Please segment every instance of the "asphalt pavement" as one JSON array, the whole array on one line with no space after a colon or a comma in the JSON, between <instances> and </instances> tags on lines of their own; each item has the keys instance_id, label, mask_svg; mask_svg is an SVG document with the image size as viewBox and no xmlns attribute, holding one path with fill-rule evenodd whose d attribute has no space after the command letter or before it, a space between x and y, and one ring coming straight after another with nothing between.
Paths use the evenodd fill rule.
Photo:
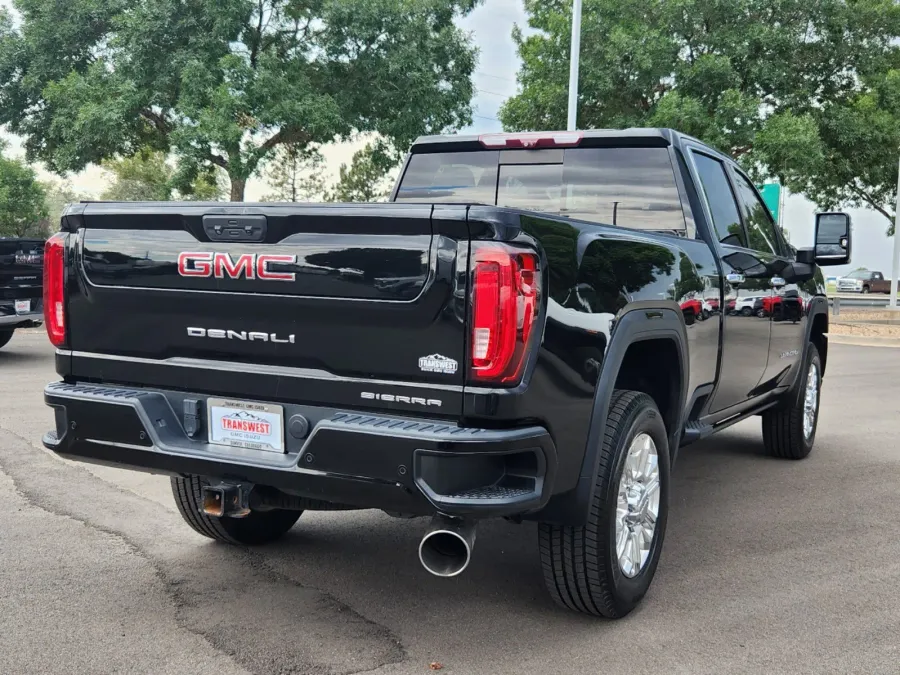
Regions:
<instances>
[{"instance_id":1,"label":"asphalt pavement","mask_svg":"<svg viewBox=\"0 0 900 675\"><path fill-rule=\"evenodd\" d=\"M543 588L534 525L491 522L480 528L471 566L461 577L448 580L431 577L419 565L415 552L425 520L397 520L378 512L306 513L282 542L252 551L212 543L186 528L174 508L167 478L66 463L42 450L39 438L53 423L40 394L45 383L54 379L53 353L42 331L18 332L0 357L0 673L350 674L395 675L433 672L430 663L453 675L704 673L900 673L900 395L900 349L833 345L826 374L816 449L808 460L791 463L764 456L758 420L747 421L703 443L685 449L675 470L672 510L661 564L652 588L641 607L625 620L609 622L572 614L553 605Z\"/></svg>"}]
</instances>

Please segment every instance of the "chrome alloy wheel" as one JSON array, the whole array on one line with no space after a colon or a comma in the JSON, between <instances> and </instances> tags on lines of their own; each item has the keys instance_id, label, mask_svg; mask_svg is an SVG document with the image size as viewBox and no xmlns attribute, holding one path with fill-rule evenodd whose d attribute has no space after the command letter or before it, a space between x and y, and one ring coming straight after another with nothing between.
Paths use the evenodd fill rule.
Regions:
<instances>
[{"instance_id":1,"label":"chrome alloy wheel","mask_svg":"<svg viewBox=\"0 0 900 675\"><path fill-rule=\"evenodd\" d=\"M815 363L810 363L805 392L803 415L803 430L805 439L809 440L815 427L818 400L819 386L819 377L818 368Z\"/></svg>"},{"instance_id":2,"label":"chrome alloy wheel","mask_svg":"<svg viewBox=\"0 0 900 675\"><path fill-rule=\"evenodd\" d=\"M616 551L620 569L626 577L632 578L638 575L647 563L656 527L660 501L660 478L657 448L652 438L647 433L641 433L634 438L628 450L619 483L616 516Z\"/></svg>"}]
</instances>

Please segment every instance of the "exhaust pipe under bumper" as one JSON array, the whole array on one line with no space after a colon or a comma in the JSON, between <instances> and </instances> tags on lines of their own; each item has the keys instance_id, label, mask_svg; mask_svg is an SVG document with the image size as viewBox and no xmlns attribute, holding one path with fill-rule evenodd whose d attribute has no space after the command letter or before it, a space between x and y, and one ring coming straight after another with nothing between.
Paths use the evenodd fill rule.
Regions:
<instances>
[{"instance_id":1,"label":"exhaust pipe under bumper","mask_svg":"<svg viewBox=\"0 0 900 675\"><path fill-rule=\"evenodd\" d=\"M421 564L432 574L442 577L453 577L463 572L468 566L475 541L476 527L474 522L437 515L432 520L419 545L419 556Z\"/></svg>"}]
</instances>

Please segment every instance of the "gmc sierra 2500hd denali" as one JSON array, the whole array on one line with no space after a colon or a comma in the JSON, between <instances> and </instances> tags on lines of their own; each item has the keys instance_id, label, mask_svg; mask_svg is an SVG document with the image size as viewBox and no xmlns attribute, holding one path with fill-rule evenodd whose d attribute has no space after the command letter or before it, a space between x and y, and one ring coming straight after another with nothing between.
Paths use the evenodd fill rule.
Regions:
<instances>
[{"instance_id":1,"label":"gmc sierra 2500hd denali","mask_svg":"<svg viewBox=\"0 0 900 675\"><path fill-rule=\"evenodd\" d=\"M144 203L87 203L70 206L46 248L45 318L62 380L45 387L57 423L43 443L62 457L169 474L177 506L188 525L206 537L241 544L262 544L286 533L306 509L377 508L398 516L433 516L418 549L421 563L434 575L455 576L467 566L480 519L537 520L545 581L555 600L574 610L609 617L623 617L644 597L659 561L669 508L670 472L679 448L752 415L762 415L763 443L774 456L797 459L809 454L815 438L820 386L827 361L827 315L821 264L844 264L850 257L848 217L830 213L813 249L794 250L786 244L750 180L733 161L696 141L669 130L637 130L423 138L415 142L388 204L355 205ZM699 317L693 307L714 298L723 307L740 291L780 298L784 310L761 318L715 312Z\"/></svg>"},{"instance_id":2,"label":"gmc sierra 2500hd denali","mask_svg":"<svg viewBox=\"0 0 900 675\"><path fill-rule=\"evenodd\" d=\"M12 339L14 331L21 328L40 326L43 322L42 295L42 286L44 243L43 239L0 237L0 349Z\"/></svg>"}]
</instances>

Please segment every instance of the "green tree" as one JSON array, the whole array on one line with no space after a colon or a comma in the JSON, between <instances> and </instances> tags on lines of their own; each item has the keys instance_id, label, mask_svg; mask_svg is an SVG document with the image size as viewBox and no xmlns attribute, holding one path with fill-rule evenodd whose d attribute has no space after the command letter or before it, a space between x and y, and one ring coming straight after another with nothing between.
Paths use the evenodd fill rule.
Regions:
<instances>
[{"instance_id":1,"label":"green tree","mask_svg":"<svg viewBox=\"0 0 900 675\"><path fill-rule=\"evenodd\" d=\"M319 150L312 148L304 148L296 144L285 144L278 149L268 166L266 174L267 181L273 191L264 197L263 201L300 202L310 202L322 200L326 190L326 182L323 174L325 169L325 161Z\"/></svg>"},{"instance_id":2,"label":"green tree","mask_svg":"<svg viewBox=\"0 0 900 675\"><path fill-rule=\"evenodd\" d=\"M224 200L228 194L228 187L227 180L222 171L215 167L207 167L199 172L193 177L193 181L186 186L179 187L178 181L178 171L173 178L172 184L178 192L178 198L187 201L203 201L207 202Z\"/></svg>"},{"instance_id":3,"label":"green tree","mask_svg":"<svg viewBox=\"0 0 900 675\"><path fill-rule=\"evenodd\" d=\"M88 196L77 193L69 182L44 181L42 185L46 194L45 201L46 215L40 223L40 231L43 236L48 236L59 229L61 215L66 205L88 199Z\"/></svg>"},{"instance_id":4,"label":"green tree","mask_svg":"<svg viewBox=\"0 0 900 675\"><path fill-rule=\"evenodd\" d=\"M20 160L7 158L0 155L0 236L12 236L16 237L37 236L41 234L41 225L47 214L45 189L37 179L35 171Z\"/></svg>"},{"instance_id":5,"label":"green tree","mask_svg":"<svg viewBox=\"0 0 900 675\"><path fill-rule=\"evenodd\" d=\"M703 279L699 276L693 263L689 257L683 253L679 253L679 277L674 283L674 288L675 300L680 302L685 297L693 293L702 293L705 289Z\"/></svg>"},{"instance_id":6,"label":"green tree","mask_svg":"<svg viewBox=\"0 0 900 675\"><path fill-rule=\"evenodd\" d=\"M9 12L0 12L0 122L25 138L29 158L42 160L54 172L74 171L116 156L130 156L144 146L174 154L186 176L200 167L218 166L229 176L231 200L243 200L246 182L269 154L282 144L318 145L351 138L356 133L375 132L403 150L417 135L459 128L471 121L472 75L477 55L469 36L456 26L455 19L470 12L481 0L217 0L127 2L120 0L12 0L22 19L15 23Z\"/></svg>"},{"instance_id":7,"label":"green tree","mask_svg":"<svg viewBox=\"0 0 900 675\"><path fill-rule=\"evenodd\" d=\"M339 170L339 180L325 195L326 201L337 202L372 202L382 200L390 194L392 181L387 175L393 167L390 158L390 154L382 145L370 143L353 155L350 165L342 164Z\"/></svg>"},{"instance_id":8,"label":"green tree","mask_svg":"<svg viewBox=\"0 0 900 675\"><path fill-rule=\"evenodd\" d=\"M171 197L173 171L167 163L165 153L144 150L132 156L103 160L102 165L111 180L110 184L101 195L101 199L113 201L168 201Z\"/></svg>"},{"instance_id":9,"label":"green tree","mask_svg":"<svg viewBox=\"0 0 900 675\"><path fill-rule=\"evenodd\" d=\"M218 201L224 197L225 187L220 179L219 169L214 168L183 171L173 169L164 153L145 148L130 156L103 160L102 165L110 179L110 184L101 195L102 199L116 201L167 201L174 198L201 201Z\"/></svg>"},{"instance_id":10,"label":"green tree","mask_svg":"<svg viewBox=\"0 0 900 675\"><path fill-rule=\"evenodd\" d=\"M900 142L900 5L892 0L584 0L578 128L625 128L631 126L668 126L690 134L739 159L757 178L776 177L791 191L804 194L823 208L867 205L892 220L897 181L897 158ZM570 0L525 0L530 26L538 32L527 36L517 28L514 35L523 64L519 73L520 93L507 101L499 115L506 129L519 130L565 128L571 12Z\"/></svg>"}]
</instances>

